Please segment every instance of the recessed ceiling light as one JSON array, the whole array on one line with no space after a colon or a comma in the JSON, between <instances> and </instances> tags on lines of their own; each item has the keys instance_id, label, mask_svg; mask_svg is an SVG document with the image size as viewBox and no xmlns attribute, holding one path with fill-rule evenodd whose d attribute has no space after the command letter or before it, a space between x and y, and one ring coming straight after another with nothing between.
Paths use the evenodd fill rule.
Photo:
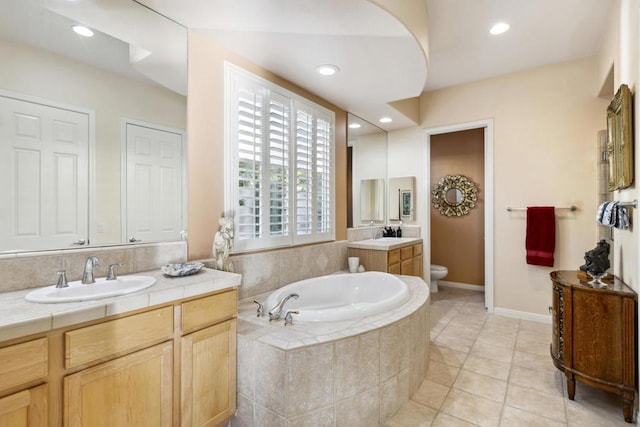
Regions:
<instances>
[{"instance_id":1,"label":"recessed ceiling light","mask_svg":"<svg viewBox=\"0 0 640 427\"><path fill-rule=\"evenodd\" d=\"M351 123L350 125L349 123L349 128L353 129L357 129L361 127L361 124L359 123Z\"/></svg>"},{"instance_id":2,"label":"recessed ceiling light","mask_svg":"<svg viewBox=\"0 0 640 427\"><path fill-rule=\"evenodd\" d=\"M321 65L316 68L317 72L325 76L330 76L335 74L340 70L337 66L329 64L323 64L325 65Z\"/></svg>"},{"instance_id":3,"label":"recessed ceiling light","mask_svg":"<svg viewBox=\"0 0 640 427\"><path fill-rule=\"evenodd\" d=\"M75 25L72 27L73 31L82 36L87 37L92 37L94 34L92 30L84 26L80 25Z\"/></svg>"},{"instance_id":4,"label":"recessed ceiling light","mask_svg":"<svg viewBox=\"0 0 640 427\"><path fill-rule=\"evenodd\" d=\"M379 119L379 122L382 123L388 123L392 122L392 119L389 117L383 117Z\"/></svg>"},{"instance_id":5,"label":"recessed ceiling light","mask_svg":"<svg viewBox=\"0 0 640 427\"><path fill-rule=\"evenodd\" d=\"M490 32L492 35L496 35L501 34L505 32L510 28L509 24L508 24L504 22L497 22L492 28L491 26Z\"/></svg>"}]
</instances>

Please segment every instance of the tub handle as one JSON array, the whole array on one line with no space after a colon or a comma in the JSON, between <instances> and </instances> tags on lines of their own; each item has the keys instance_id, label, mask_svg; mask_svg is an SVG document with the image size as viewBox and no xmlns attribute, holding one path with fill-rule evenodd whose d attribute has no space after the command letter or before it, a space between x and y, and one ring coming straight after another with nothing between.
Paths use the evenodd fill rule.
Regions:
<instances>
[{"instance_id":1,"label":"tub handle","mask_svg":"<svg viewBox=\"0 0 640 427\"><path fill-rule=\"evenodd\" d=\"M265 314L265 310L263 305L259 302L255 300L253 302L257 304L258 305L257 310L257 317L263 317Z\"/></svg>"},{"instance_id":2,"label":"tub handle","mask_svg":"<svg viewBox=\"0 0 640 427\"><path fill-rule=\"evenodd\" d=\"M292 326L293 324L293 319L292 315L295 314L299 314L299 311L297 310L290 310L289 312L288 310L285 316L285 321L284 325L287 326Z\"/></svg>"}]
</instances>

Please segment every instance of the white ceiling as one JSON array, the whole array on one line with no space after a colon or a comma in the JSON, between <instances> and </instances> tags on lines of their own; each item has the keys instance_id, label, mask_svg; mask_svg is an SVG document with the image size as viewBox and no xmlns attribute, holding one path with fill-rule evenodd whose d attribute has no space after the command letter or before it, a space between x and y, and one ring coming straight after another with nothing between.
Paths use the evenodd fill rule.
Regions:
<instances>
[{"instance_id":1,"label":"white ceiling","mask_svg":"<svg viewBox=\"0 0 640 427\"><path fill-rule=\"evenodd\" d=\"M427 0L429 11L429 70L419 46L400 22L367 0L192 0L141 0L148 6L185 25L217 39L224 46L281 76L325 98L343 108L388 130L416 125L388 105L389 102L417 96L424 90L433 90L541 65L593 55L597 53L612 2L605 0ZM341 72L332 78L318 76L313 72L316 66L325 63L336 64ZM501 36L491 36L487 30L500 19L511 24L511 30ZM376 121L385 114L395 120L390 124L381 124Z\"/></svg>"},{"instance_id":2,"label":"white ceiling","mask_svg":"<svg viewBox=\"0 0 640 427\"><path fill-rule=\"evenodd\" d=\"M596 54L613 2L606 0L426 0L429 8L429 64L416 41L399 21L369 0L139 0L137 1L185 26L214 38L222 45L286 79L387 130L417 125L390 106L391 102L419 96L422 92L473 81L532 67ZM110 5L110 11L91 17L116 16L113 5L131 0L31 0L72 10L82 2L100 8ZM132 33L167 33L156 25L133 25L123 20L118 31ZM511 30L500 36L490 36L487 29L499 19L511 24ZM317 66L326 63L335 64L341 71L333 77L323 77L314 72ZM7 12L0 21L3 30L18 31L10 22L18 22ZM12 10L12 0L0 0L3 11ZM378 119L385 115L393 118L392 124L379 124ZM169 69L167 61L160 68ZM54 45L66 46L58 40Z\"/></svg>"}]
</instances>

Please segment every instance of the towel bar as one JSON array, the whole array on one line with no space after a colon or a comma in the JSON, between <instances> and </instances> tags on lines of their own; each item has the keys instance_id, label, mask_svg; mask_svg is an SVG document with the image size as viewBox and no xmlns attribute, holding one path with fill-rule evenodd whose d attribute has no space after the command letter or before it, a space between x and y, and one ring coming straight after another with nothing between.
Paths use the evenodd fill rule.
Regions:
<instances>
[{"instance_id":1,"label":"towel bar","mask_svg":"<svg viewBox=\"0 0 640 427\"><path fill-rule=\"evenodd\" d=\"M526 211L527 209L526 207L518 208L513 208L508 206L506 209L508 212L515 211ZM555 209L567 209L573 212L574 210L575 212L578 208L574 205L573 205L569 207L555 207Z\"/></svg>"}]
</instances>

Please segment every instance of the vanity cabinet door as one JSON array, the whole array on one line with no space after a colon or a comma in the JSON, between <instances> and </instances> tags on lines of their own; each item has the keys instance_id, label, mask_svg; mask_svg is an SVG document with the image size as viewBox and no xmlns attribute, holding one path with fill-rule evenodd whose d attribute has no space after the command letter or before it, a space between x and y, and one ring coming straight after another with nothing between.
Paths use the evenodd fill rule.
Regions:
<instances>
[{"instance_id":1,"label":"vanity cabinet door","mask_svg":"<svg viewBox=\"0 0 640 427\"><path fill-rule=\"evenodd\" d=\"M228 321L203 329L183 337L181 345L182 349L181 362L182 366L181 379L181 426L215 426L228 419L235 413L236 404L236 318Z\"/></svg>"},{"instance_id":2,"label":"vanity cabinet door","mask_svg":"<svg viewBox=\"0 0 640 427\"><path fill-rule=\"evenodd\" d=\"M171 426L173 421L173 343L169 341L72 374L64 378L64 400L63 418L65 427L95 426L114 427Z\"/></svg>"},{"instance_id":3,"label":"vanity cabinet door","mask_svg":"<svg viewBox=\"0 0 640 427\"><path fill-rule=\"evenodd\" d=\"M21 427L45 427L48 425L47 418L47 385L45 384L40 386L31 388L5 397L0 399L0 426Z\"/></svg>"}]
</instances>

